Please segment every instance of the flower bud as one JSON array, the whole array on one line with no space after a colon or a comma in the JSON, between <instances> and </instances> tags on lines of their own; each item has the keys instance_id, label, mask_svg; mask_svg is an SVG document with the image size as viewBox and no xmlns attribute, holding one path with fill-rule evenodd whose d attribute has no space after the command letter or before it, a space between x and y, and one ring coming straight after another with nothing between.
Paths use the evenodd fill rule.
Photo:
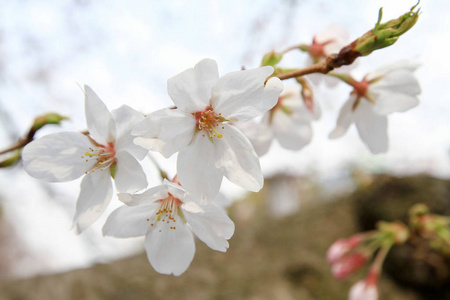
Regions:
<instances>
[{"instance_id":1,"label":"flower bud","mask_svg":"<svg viewBox=\"0 0 450 300\"><path fill-rule=\"evenodd\" d=\"M11 156L6 159L2 161L0 161L0 168L3 168L12 166L16 164L20 161L21 157L21 149L19 149L15 151L14 152Z\"/></svg>"},{"instance_id":2,"label":"flower bud","mask_svg":"<svg viewBox=\"0 0 450 300\"><path fill-rule=\"evenodd\" d=\"M367 262L368 256L362 253L353 253L355 254L348 255L343 257L337 261L332 265L332 275L337 279L341 279L346 277L358 270Z\"/></svg>"},{"instance_id":3,"label":"flower bud","mask_svg":"<svg viewBox=\"0 0 450 300\"><path fill-rule=\"evenodd\" d=\"M302 86L301 95L305 105L311 113L312 114L314 115L315 111L314 106L315 106L313 89L312 88L308 82L304 77L297 77L296 79L298 83Z\"/></svg>"},{"instance_id":4,"label":"flower bud","mask_svg":"<svg viewBox=\"0 0 450 300\"><path fill-rule=\"evenodd\" d=\"M346 255L357 246L360 244L363 239L360 235L356 235L352 237L347 239L340 239L336 241L332 244L328 250L326 255L327 261L331 264L335 263Z\"/></svg>"},{"instance_id":5,"label":"flower bud","mask_svg":"<svg viewBox=\"0 0 450 300\"><path fill-rule=\"evenodd\" d=\"M378 300L378 289L376 285L377 284L373 284L367 280L361 280L354 284L350 290L349 295L349 300Z\"/></svg>"},{"instance_id":6,"label":"flower bud","mask_svg":"<svg viewBox=\"0 0 450 300\"><path fill-rule=\"evenodd\" d=\"M352 63L357 57L369 55L373 51L387 47L395 43L399 38L402 35L415 25L419 17L420 7L417 11L413 11L419 3L418 3L408 12L396 19L380 24L382 16L382 10L380 8L378 20L374 28L366 33L362 36L354 41L349 45L341 49L336 59L337 65L347 65Z\"/></svg>"},{"instance_id":7,"label":"flower bud","mask_svg":"<svg viewBox=\"0 0 450 300\"><path fill-rule=\"evenodd\" d=\"M47 114L40 116L36 118L35 119L31 129L36 132L36 131L40 129L44 126L48 124L61 124L59 123L63 120L69 119L56 113L47 113Z\"/></svg>"},{"instance_id":8,"label":"flower bud","mask_svg":"<svg viewBox=\"0 0 450 300\"><path fill-rule=\"evenodd\" d=\"M284 54L273 51L270 52L264 55L263 60L262 58L261 66L274 66L280 62L283 57L283 55Z\"/></svg>"}]
</instances>

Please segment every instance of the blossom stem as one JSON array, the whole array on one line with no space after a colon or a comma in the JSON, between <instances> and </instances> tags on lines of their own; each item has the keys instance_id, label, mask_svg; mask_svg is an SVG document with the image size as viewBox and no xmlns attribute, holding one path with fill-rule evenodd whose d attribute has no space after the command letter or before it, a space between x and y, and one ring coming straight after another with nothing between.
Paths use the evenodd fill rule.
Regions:
<instances>
[{"instance_id":1,"label":"blossom stem","mask_svg":"<svg viewBox=\"0 0 450 300\"><path fill-rule=\"evenodd\" d=\"M293 50L299 49L299 50L303 51L307 51L306 49L308 46L304 44L299 44L301 45L296 45L289 47L282 51L280 52L283 54L285 54Z\"/></svg>"},{"instance_id":2,"label":"blossom stem","mask_svg":"<svg viewBox=\"0 0 450 300\"><path fill-rule=\"evenodd\" d=\"M327 75L335 77L348 84L352 86L354 86L354 83L357 81L354 78L347 74L341 74L332 72L328 72Z\"/></svg>"},{"instance_id":3,"label":"blossom stem","mask_svg":"<svg viewBox=\"0 0 450 300\"><path fill-rule=\"evenodd\" d=\"M370 272L373 272L379 274L381 270L383 263L388 253L393 245L393 243L385 243L387 244L383 245L377 254L372 265L370 269Z\"/></svg>"},{"instance_id":4,"label":"blossom stem","mask_svg":"<svg viewBox=\"0 0 450 300\"><path fill-rule=\"evenodd\" d=\"M14 145L4 150L0 151L0 155L5 154L12 151L17 150L22 148L30 142L33 140L31 139L32 140L25 139L21 139L23 140L20 140Z\"/></svg>"}]
</instances>

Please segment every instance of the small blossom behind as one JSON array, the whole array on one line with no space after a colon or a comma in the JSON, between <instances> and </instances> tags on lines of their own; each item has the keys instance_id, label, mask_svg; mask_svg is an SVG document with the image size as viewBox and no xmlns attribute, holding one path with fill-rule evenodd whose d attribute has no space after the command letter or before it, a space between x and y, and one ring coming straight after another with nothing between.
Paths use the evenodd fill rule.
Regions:
<instances>
[{"instance_id":1,"label":"small blossom behind","mask_svg":"<svg viewBox=\"0 0 450 300\"><path fill-rule=\"evenodd\" d=\"M362 81L358 82L348 76L334 74L354 87L349 99L343 106L340 111L335 129L328 135L332 139L339 138L345 134L351 124L355 123L359 135L372 153L376 154L388 151L388 134L387 136L388 122L387 115L396 112L404 112L418 105L419 101L418 96L421 91L419 84L413 73L418 67L417 63L406 61L402 61L397 63L386 66L366 75Z\"/></svg>"},{"instance_id":2,"label":"small blossom behind","mask_svg":"<svg viewBox=\"0 0 450 300\"><path fill-rule=\"evenodd\" d=\"M312 129L311 122L320 118L320 108L316 102L314 102L314 113L307 107L300 96L300 89L297 84L285 90L280 96L276 105L263 116L261 122L256 122L252 120L239 126L240 129L245 133L252 143L258 155L263 156L269 151L272 141L276 139L283 148L297 151L309 144L312 138Z\"/></svg>"},{"instance_id":3,"label":"small blossom behind","mask_svg":"<svg viewBox=\"0 0 450 300\"><path fill-rule=\"evenodd\" d=\"M347 29L338 24L332 24L316 34L313 38L312 44L302 48L308 52L308 58L305 65L310 65L322 61L329 55L338 53L350 41L349 34ZM306 76L313 84L318 85L324 82L328 88L334 87L340 82L335 78L316 73ZM354 68L355 64L350 65L339 68L339 72L348 72Z\"/></svg>"}]
</instances>

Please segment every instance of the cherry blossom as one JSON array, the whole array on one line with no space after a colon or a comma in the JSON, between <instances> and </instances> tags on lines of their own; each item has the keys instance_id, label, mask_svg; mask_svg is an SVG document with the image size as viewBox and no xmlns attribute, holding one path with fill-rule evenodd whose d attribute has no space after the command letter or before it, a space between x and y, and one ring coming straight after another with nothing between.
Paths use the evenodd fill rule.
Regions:
<instances>
[{"instance_id":1,"label":"cherry blossom","mask_svg":"<svg viewBox=\"0 0 450 300\"><path fill-rule=\"evenodd\" d=\"M338 24L332 24L325 28L314 36L312 43L308 48L308 53L309 55L306 62L306 65L311 65L325 59L328 55L337 53L345 46L349 43L349 33L347 29ZM328 87L335 87L340 82L336 78L317 73L315 74L310 74L307 76L315 85L319 85L323 80ZM349 72L354 66L354 64L342 67L337 70L339 72Z\"/></svg>"},{"instance_id":2,"label":"cherry blossom","mask_svg":"<svg viewBox=\"0 0 450 300\"><path fill-rule=\"evenodd\" d=\"M137 159L142 160L146 155L148 150L134 144L131 129L144 118L142 114L125 105L110 112L105 105L89 86L85 86L85 112L89 135L76 132L63 132L47 135L28 144L24 149L22 154L24 170L33 177L50 182L62 182L74 180L85 174L81 183L79 196L77 201L75 216L73 222L79 234L83 231L100 217L108 205L113 195L113 190L111 178L113 178L117 189L123 192L133 192L147 187L147 180L140 164Z\"/></svg>"},{"instance_id":3,"label":"cherry blossom","mask_svg":"<svg viewBox=\"0 0 450 300\"><path fill-rule=\"evenodd\" d=\"M276 105L262 117L262 121L258 122L251 120L238 127L245 133L252 143L258 155L261 156L265 155L269 150L273 140L276 139L283 148L291 150L300 150L310 142L312 137L312 131L311 122L320 118L320 109L316 102L314 106L314 114L308 109L300 97L300 91L299 86L294 86L289 89L282 92Z\"/></svg>"},{"instance_id":4,"label":"cherry blossom","mask_svg":"<svg viewBox=\"0 0 450 300\"><path fill-rule=\"evenodd\" d=\"M234 233L234 224L222 208L216 205L214 200L206 202L198 202L179 185L171 182L166 181L161 185L147 190L139 194L122 193L118 195L120 200L127 204L112 212L108 218L103 228L104 235L122 238L145 236L145 247L148 259L153 268L159 273L178 276L185 272L193 259L195 252L194 234L211 249L224 252L230 247L228 241Z\"/></svg>"},{"instance_id":5,"label":"cherry blossom","mask_svg":"<svg viewBox=\"0 0 450 300\"><path fill-rule=\"evenodd\" d=\"M379 153L386 152L388 148L387 125L387 115L396 112L404 112L418 105L420 100L416 97L420 94L420 87L418 82L413 73L418 67L417 63L406 61L402 61L397 63L387 66L367 75L362 81L353 83L354 89L349 99L342 107L338 118L336 128L330 133L329 137L333 139L338 138L345 134L352 123L355 123L359 135L371 152L375 154Z\"/></svg>"},{"instance_id":6,"label":"cherry blossom","mask_svg":"<svg viewBox=\"0 0 450 300\"><path fill-rule=\"evenodd\" d=\"M217 194L224 176L234 183L250 191L259 191L263 185L263 179L258 158L249 139L234 125L249 120L266 112L274 106L283 88L281 81L277 78L266 79L274 72L271 66L229 73L219 78L217 63L210 59L204 59L193 68L187 70L168 80L168 92L177 108L160 110L150 114L132 131L137 137L134 142L150 150L159 151L165 157L169 157L178 151L177 170L179 180L185 189L193 194L211 199Z\"/></svg>"}]
</instances>

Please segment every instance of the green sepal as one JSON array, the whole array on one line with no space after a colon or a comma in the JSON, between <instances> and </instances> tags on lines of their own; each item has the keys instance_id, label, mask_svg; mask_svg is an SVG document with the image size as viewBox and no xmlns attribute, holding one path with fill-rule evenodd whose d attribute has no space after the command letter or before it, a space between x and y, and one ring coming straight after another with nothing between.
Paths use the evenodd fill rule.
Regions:
<instances>
[{"instance_id":1,"label":"green sepal","mask_svg":"<svg viewBox=\"0 0 450 300\"><path fill-rule=\"evenodd\" d=\"M21 149L20 149L13 151L13 154L6 159L2 161L0 161L0 168L10 167L16 164L20 161L21 157Z\"/></svg>"},{"instance_id":2,"label":"green sepal","mask_svg":"<svg viewBox=\"0 0 450 300\"><path fill-rule=\"evenodd\" d=\"M377 22L374 28L355 41L356 43L352 50L358 52L361 56L365 56L376 50L390 46L396 42L399 38L402 35L414 26L418 19L420 11L420 8L414 11L418 4L412 7L410 11L397 18L381 24L382 12L382 8L380 8Z\"/></svg>"},{"instance_id":3,"label":"green sepal","mask_svg":"<svg viewBox=\"0 0 450 300\"><path fill-rule=\"evenodd\" d=\"M264 55L263 60L262 58L261 66L274 66L280 62L283 57L283 55L282 53L278 53L274 51L272 51Z\"/></svg>"},{"instance_id":4,"label":"green sepal","mask_svg":"<svg viewBox=\"0 0 450 300\"><path fill-rule=\"evenodd\" d=\"M117 171L117 162L116 164L115 162L111 164L110 169L110 173L112 178L114 179Z\"/></svg>"},{"instance_id":5,"label":"green sepal","mask_svg":"<svg viewBox=\"0 0 450 300\"><path fill-rule=\"evenodd\" d=\"M68 118L57 113L48 113L46 114L35 118L34 122L31 128L34 132L40 129L44 126L48 124L61 124L59 123L63 120L69 119Z\"/></svg>"}]
</instances>

